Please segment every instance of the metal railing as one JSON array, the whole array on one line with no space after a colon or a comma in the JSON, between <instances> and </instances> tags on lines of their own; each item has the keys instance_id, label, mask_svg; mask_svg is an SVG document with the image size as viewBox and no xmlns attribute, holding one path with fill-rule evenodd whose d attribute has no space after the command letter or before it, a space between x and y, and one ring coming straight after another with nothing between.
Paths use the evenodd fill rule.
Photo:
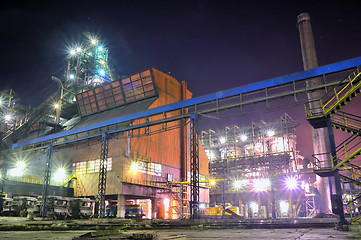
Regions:
<instances>
[{"instance_id":1,"label":"metal railing","mask_svg":"<svg viewBox=\"0 0 361 240\"><path fill-rule=\"evenodd\" d=\"M360 82L361 72L357 69L350 74L346 78L339 82L339 84L330 91L326 93L326 95L321 98L311 100L304 104L306 116L307 119L310 119L328 115L348 97L358 89L361 87L361 80Z\"/></svg>"}]
</instances>

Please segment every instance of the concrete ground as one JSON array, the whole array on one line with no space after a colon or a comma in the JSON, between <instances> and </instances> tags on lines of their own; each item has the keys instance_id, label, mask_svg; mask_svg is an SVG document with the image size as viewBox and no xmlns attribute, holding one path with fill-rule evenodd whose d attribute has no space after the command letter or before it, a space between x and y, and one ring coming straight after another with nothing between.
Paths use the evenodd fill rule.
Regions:
<instances>
[{"instance_id":1,"label":"concrete ground","mask_svg":"<svg viewBox=\"0 0 361 240\"><path fill-rule=\"evenodd\" d=\"M360 239L361 235L356 235L351 232L344 232L327 228L318 228L316 229L213 229L203 230L175 229L151 231L127 231L125 235L110 235L106 234L92 239L126 239L126 236L130 236L134 233L152 233L157 236L156 239L163 240L167 239L180 240L192 239L196 240L205 239L219 240L224 239L261 239L265 240L272 239L290 239L288 240L299 239ZM1 239L12 239L16 240L35 239L39 240L46 239L58 239L69 240L87 233L91 231L6 231L1 233Z\"/></svg>"},{"instance_id":2,"label":"concrete ground","mask_svg":"<svg viewBox=\"0 0 361 240\"><path fill-rule=\"evenodd\" d=\"M122 219L98 219L76 220L69 219L65 220L44 220L40 219L30 220L26 218L14 217L0 217L0 225L49 225L53 224L62 226L66 225L70 226L73 225L85 226L84 230L74 230L60 229L57 231L49 231L55 229L50 229L39 231L0 231L0 239L17 239L21 240L34 239L100 239L128 239L135 234L150 234L158 239L173 239L177 240L194 239L261 239L265 240L272 239L361 239L361 225L350 225L351 231L340 231L334 229L334 223L338 221L334 219L288 219L280 220L282 224L279 226L276 224L271 227L267 227L266 221L260 220L256 225L246 226L228 225L235 222L223 222L228 228L223 228L219 225L211 226L206 225L210 222L215 223L215 221L203 220L192 226L181 226L187 221L173 222L167 222L146 220L138 221ZM128 230L111 230L123 226L135 226L141 224L150 228L144 230L136 230L132 227L128 227ZM296 225L300 222L307 223L307 225ZM96 229L111 229L109 230L94 230ZM319 223L328 223L320 226ZM99 226L102 228L94 228L94 226ZM105 228L109 226L113 226L113 228ZM247 223L251 223L250 219Z\"/></svg>"}]
</instances>

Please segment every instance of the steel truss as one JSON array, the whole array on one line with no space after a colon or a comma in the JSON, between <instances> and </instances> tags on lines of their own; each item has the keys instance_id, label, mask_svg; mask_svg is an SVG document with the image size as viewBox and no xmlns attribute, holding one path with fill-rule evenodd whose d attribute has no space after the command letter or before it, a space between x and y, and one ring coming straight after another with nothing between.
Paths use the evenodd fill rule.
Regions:
<instances>
[{"instance_id":1,"label":"steel truss","mask_svg":"<svg viewBox=\"0 0 361 240\"><path fill-rule=\"evenodd\" d=\"M48 196L48 191L51 179L52 160L53 150L54 150L52 146L49 146L47 152L47 157L45 165L45 169L43 185L42 196L41 213L41 217L45 217L47 216Z\"/></svg>"},{"instance_id":2,"label":"steel truss","mask_svg":"<svg viewBox=\"0 0 361 240\"><path fill-rule=\"evenodd\" d=\"M188 118L192 115L201 115L214 113L218 114L220 111L239 108L240 112L244 112L244 107L259 103L266 103L267 110L276 110L280 107L277 100L287 98L287 105L303 104L301 97L310 92L318 90L326 90L339 84L340 80L343 76L331 76L331 78L325 78L327 76L341 72L346 72L346 74L361 65L361 57L360 57L312 69L275 78L206 95L174 103L132 114L104 121L85 127L58 133L19 143L13 144L12 149L19 148L22 150L44 148L50 145L55 146L84 140L100 136L105 133L111 134L114 133L124 132ZM306 86L306 82L312 79L322 76L323 80L321 84L310 87ZM127 123L129 127L124 128L124 123Z\"/></svg>"},{"instance_id":3,"label":"steel truss","mask_svg":"<svg viewBox=\"0 0 361 240\"><path fill-rule=\"evenodd\" d=\"M99 213L98 217L102 219L105 215L105 203L106 185L107 169L108 149L110 136L107 134L103 134L101 138L101 149L100 156L99 177L98 187L99 203Z\"/></svg>"},{"instance_id":4,"label":"steel truss","mask_svg":"<svg viewBox=\"0 0 361 240\"><path fill-rule=\"evenodd\" d=\"M198 118L196 115L192 115L190 119L190 159L191 181L191 195L190 208L191 218L196 219L198 218L199 210L199 149L198 128L197 124Z\"/></svg>"},{"instance_id":5,"label":"steel truss","mask_svg":"<svg viewBox=\"0 0 361 240\"><path fill-rule=\"evenodd\" d=\"M341 72L349 72L361 65L361 57L340 62L300 72L287 75L218 92L174 103L132 114L104 121L85 127L62 132L18 143L12 145L12 149L17 149L21 151L41 149L51 146L57 146L65 144L79 142L85 140L102 136L101 160L103 165L102 169L99 173L100 180L98 190L100 197L104 198L105 194L106 178L106 162L108 151L108 136L114 134L157 125L175 121L191 117L191 170L191 205L192 217L198 217L199 185L199 160L198 137L196 129L196 116L214 113L218 114L222 110L239 109L242 114L245 106L260 103L266 103L267 110L278 110L271 105L274 104L278 107L277 100L287 98L294 101L284 101L293 104L300 104L300 96L318 90L326 90L331 87L338 85L340 78L336 76L339 80L326 81L326 76ZM322 84L310 87L306 83L313 79L323 76ZM104 215L104 199L101 199L100 210ZM51 155L48 155L49 168ZM129 127L124 128L124 123L127 123ZM48 180L50 183L50 170ZM47 186L44 180L44 187Z\"/></svg>"}]
</instances>

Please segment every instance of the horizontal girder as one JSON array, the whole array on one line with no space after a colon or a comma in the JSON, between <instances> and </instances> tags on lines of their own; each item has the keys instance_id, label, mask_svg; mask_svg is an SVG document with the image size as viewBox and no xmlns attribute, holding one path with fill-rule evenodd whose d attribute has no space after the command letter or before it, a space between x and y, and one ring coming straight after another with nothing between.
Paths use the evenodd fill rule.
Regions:
<instances>
[{"instance_id":1,"label":"horizontal girder","mask_svg":"<svg viewBox=\"0 0 361 240\"><path fill-rule=\"evenodd\" d=\"M74 129L18 143L12 145L13 150L20 147L24 150L32 148L41 148L51 144L54 146L83 140L100 136L104 133L117 133L173 121L179 120L183 118L187 118L192 114L207 114L238 107L242 108L244 106L262 102L269 104L269 101L286 97L294 96L296 103L298 94L300 94L336 85L338 81L322 84L312 88L307 88L305 82L312 78L323 76L340 72L355 68L361 65L361 57L351 59L323 66L305 71L295 73L258 82L198 97L131 114L100 122L86 127ZM129 123L128 128L117 126L121 123ZM275 91L285 86L289 88L283 92ZM138 125L133 124L135 120L140 120ZM253 93L264 93L264 97ZM152 120L153 116L157 116L156 120ZM245 95L248 99L243 99ZM158 116L163 116L160 120Z\"/></svg>"}]
</instances>

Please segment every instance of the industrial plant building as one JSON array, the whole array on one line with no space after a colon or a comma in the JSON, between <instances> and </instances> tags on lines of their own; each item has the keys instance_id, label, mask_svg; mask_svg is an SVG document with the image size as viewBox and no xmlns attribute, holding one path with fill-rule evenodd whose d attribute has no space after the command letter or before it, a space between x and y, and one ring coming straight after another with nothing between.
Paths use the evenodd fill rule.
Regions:
<instances>
[{"instance_id":1,"label":"industrial plant building","mask_svg":"<svg viewBox=\"0 0 361 240\"><path fill-rule=\"evenodd\" d=\"M234 207L240 216L251 218L285 217L296 216L313 217L316 213L315 192L310 189L315 180L314 175L306 174L312 167L309 160L299 155L297 148L297 137L295 131L298 123L286 113L279 118L267 123L263 120L241 127L236 125L228 126L221 130L210 130L202 132L201 142L209 158L210 179L220 179L220 181L215 180L210 189L210 205L214 207L219 206L226 208Z\"/></svg>"},{"instance_id":2,"label":"industrial plant building","mask_svg":"<svg viewBox=\"0 0 361 240\"><path fill-rule=\"evenodd\" d=\"M153 68L122 78L115 78L108 64L108 50L96 39L88 36L88 45L71 49L67 61L67 68L63 77L52 77L59 89L33 110L19 105L12 91L2 93L2 112L4 116L1 120L0 131L3 148L0 159L2 193L12 196L39 196L41 200L41 216L46 218L47 200L51 195L81 197L94 201L94 215L100 217L109 216L126 217L126 209L142 209L141 217L152 219L174 219L206 217L267 218L298 217L312 217L319 213L339 215L341 224L345 222L344 213L350 214L351 221L359 220L361 215L354 217L361 205L360 183L361 127L361 117L340 110L360 93L361 86L360 59L353 59L317 68L318 64L314 49L309 14L301 14L298 18L304 62L313 63L309 66L305 64L305 71L263 81L194 98L184 82L179 82L171 76ZM299 123L286 113L272 121L239 122L221 129L212 129L200 132L197 124L200 116L216 118L223 112L237 110L242 115L249 105L263 105L262 112L304 104L306 119L313 128L312 139L314 153L310 160L301 156L297 148L296 129ZM342 131L349 135L346 140L336 145L332 128Z\"/></svg>"},{"instance_id":3,"label":"industrial plant building","mask_svg":"<svg viewBox=\"0 0 361 240\"><path fill-rule=\"evenodd\" d=\"M190 181L190 137L189 121L182 119L176 121L113 133L110 129L99 135L90 130L76 136L76 141L49 142L47 146L34 144L29 148L17 148L7 151L1 162L3 170L3 191L10 196L23 195L42 196L57 195L92 198L97 202L103 200L102 210L112 208L118 217L125 217L125 205L140 205L146 218L176 219L182 217L189 217ZM153 68L119 80L114 80L107 65L107 51L104 47L90 44L88 48L76 50L69 55L67 71L63 80L52 78L59 83L59 89L37 108L30 112L23 112L17 108L13 108L13 116L3 123L3 145L9 145L32 141L56 134L66 134L70 132L88 128L102 122L191 98L193 94L188 90L185 82L180 83L174 78ZM199 151L199 180L208 179L208 159L201 145ZM209 203L208 189L201 186L199 190L199 202ZM142 123L138 120L116 125L116 129L124 129ZM176 182L186 182L186 186L179 191L180 185ZM155 121L157 117L151 117L146 121ZM172 112L166 117L172 117Z\"/></svg>"}]
</instances>

